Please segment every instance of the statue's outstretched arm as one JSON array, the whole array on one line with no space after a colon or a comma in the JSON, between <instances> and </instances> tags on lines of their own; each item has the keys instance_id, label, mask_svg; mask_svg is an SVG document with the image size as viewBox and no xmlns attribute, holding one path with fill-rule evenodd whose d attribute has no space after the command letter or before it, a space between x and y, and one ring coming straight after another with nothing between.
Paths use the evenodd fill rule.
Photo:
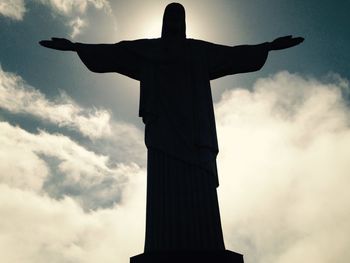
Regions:
<instances>
[{"instance_id":1,"label":"statue's outstretched arm","mask_svg":"<svg viewBox=\"0 0 350 263\"><path fill-rule=\"evenodd\" d=\"M287 35L289 36L280 37L271 42L269 42L267 43L269 51L270 50L280 50L285 49L298 45L304 41L304 38L302 37L294 37L291 35Z\"/></svg>"},{"instance_id":2,"label":"statue's outstretched arm","mask_svg":"<svg viewBox=\"0 0 350 263\"><path fill-rule=\"evenodd\" d=\"M76 44L67 39L63 38L56 38L54 37L50 39L52 40L43 40L39 42L39 44L47 48L63 51L76 51Z\"/></svg>"},{"instance_id":3,"label":"statue's outstretched arm","mask_svg":"<svg viewBox=\"0 0 350 263\"><path fill-rule=\"evenodd\" d=\"M141 50L143 45L143 41L135 40L137 41L122 41L118 43L110 44L94 44L74 43L67 39L61 38L53 38L50 40L44 40L39 42L39 44L47 48L63 51L72 51L76 52L82 61L90 71L97 73L102 73L113 72L121 74L140 81L140 73L143 66L144 68L144 60L140 54L139 50Z\"/></svg>"},{"instance_id":4,"label":"statue's outstretched arm","mask_svg":"<svg viewBox=\"0 0 350 263\"><path fill-rule=\"evenodd\" d=\"M252 45L226 46L209 43L207 45L207 54L209 65L209 76L211 80L225 76L240 73L253 72L261 69L265 63L268 56L269 51L286 49L297 45L303 42L305 38L299 37L285 36L276 39L271 42L267 42L256 45Z\"/></svg>"}]
</instances>

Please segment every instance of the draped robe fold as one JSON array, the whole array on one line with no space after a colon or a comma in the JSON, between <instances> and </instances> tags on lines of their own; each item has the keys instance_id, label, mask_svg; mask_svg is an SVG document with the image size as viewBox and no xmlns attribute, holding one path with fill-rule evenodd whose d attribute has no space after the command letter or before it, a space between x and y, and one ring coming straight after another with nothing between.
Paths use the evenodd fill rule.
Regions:
<instances>
[{"instance_id":1,"label":"draped robe fold","mask_svg":"<svg viewBox=\"0 0 350 263\"><path fill-rule=\"evenodd\" d=\"M219 152L216 131L210 81L228 75L259 70L265 63L268 51L265 44L255 45L246 45L230 47L192 39L179 39L170 41L166 39L142 39L131 41L124 41L114 44L76 44L77 53L85 65L92 71L97 73L116 72L140 81L140 97L139 114L145 124L145 143L148 149L148 171L145 251L180 249L224 249L216 191L216 187L219 185L216 164L216 157ZM181 238L174 232L174 228L179 232L187 233ZM201 216L193 215L193 207L197 208L196 213ZM187 204L180 205L182 199L187 200ZM180 224L184 219L187 224ZM166 193L163 189L171 189Z\"/></svg>"}]
</instances>

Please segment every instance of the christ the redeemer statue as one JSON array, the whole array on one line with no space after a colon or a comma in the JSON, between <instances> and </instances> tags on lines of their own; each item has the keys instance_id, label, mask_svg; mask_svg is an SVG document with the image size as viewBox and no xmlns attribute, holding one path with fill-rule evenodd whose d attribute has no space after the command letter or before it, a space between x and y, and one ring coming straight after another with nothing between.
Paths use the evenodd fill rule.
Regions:
<instances>
[{"instance_id":1,"label":"christ the redeemer statue","mask_svg":"<svg viewBox=\"0 0 350 263\"><path fill-rule=\"evenodd\" d=\"M225 46L198 40L186 38L185 11L184 7L176 2L167 6L164 13L161 38L124 41L114 44L90 44L74 43L66 39L56 38L39 42L45 47L59 50L76 52L85 65L92 71L97 73L116 72L141 82L139 113L145 125L145 143L148 149L147 172L147 191L146 232L144 254L131 259L132 262L210 262L243 262L242 256L225 250L221 225L216 189L219 185L216 164L218 149L210 81L225 76L240 73L257 71L263 66L270 51L283 49L298 45L304 38L288 36L257 45Z\"/></svg>"}]
</instances>

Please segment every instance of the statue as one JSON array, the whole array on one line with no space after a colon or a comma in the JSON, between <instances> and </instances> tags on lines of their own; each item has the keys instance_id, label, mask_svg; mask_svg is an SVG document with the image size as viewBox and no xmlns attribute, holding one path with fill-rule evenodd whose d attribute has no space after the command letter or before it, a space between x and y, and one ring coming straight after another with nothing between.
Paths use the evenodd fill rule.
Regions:
<instances>
[{"instance_id":1,"label":"statue","mask_svg":"<svg viewBox=\"0 0 350 263\"><path fill-rule=\"evenodd\" d=\"M75 51L82 61L91 71L99 73L114 72L122 74L140 82L140 97L139 114L145 125L145 143L148 149L147 172L147 189L146 232L144 254L130 258L132 263L149 262L243 262L243 255L225 250L216 189L219 185L216 164L216 157L218 153L218 147L210 85L210 80L233 74L256 71L263 66L267 58L269 51L289 48L300 44L304 38L288 36L278 38L273 41L255 45L227 46L186 38L185 9L181 4L173 3L166 7L163 18L162 38L124 41L114 44L92 44L74 43L62 38L40 41L41 45L48 48L65 51Z\"/></svg>"}]
</instances>

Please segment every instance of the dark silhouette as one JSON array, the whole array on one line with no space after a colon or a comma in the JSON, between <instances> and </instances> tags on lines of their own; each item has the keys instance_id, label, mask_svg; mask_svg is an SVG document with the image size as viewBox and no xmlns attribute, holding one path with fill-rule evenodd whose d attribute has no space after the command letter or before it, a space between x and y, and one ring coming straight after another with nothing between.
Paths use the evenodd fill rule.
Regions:
<instances>
[{"instance_id":1,"label":"dark silhouette","mask_svg":"<svg viewBox=\"0 0 350 263\"><path fill-rule=\"evenodd\" d=\"M218 148L210 84L210 80L233 74L256 71L264 65L269 51L284 49L297 45L304 40L300 37L284 36L273 41L255 45L244 45L232 47L186 38L185 10L183 6L177 3L172 3L166 7L163 19L162 37L158 39L144 39L132 41L124 41L114 44L91 44L73 43L67 39L59 38L39 42L43 46L54 49L77 52L82 61L91 71L99 73L116 72L127 76L141 82L139 115L145 124L145 143L148 149L146 234L144 254L130 258L132 262L243 262L243 255L225 250L222 232L216 189L219 185L216 166L216 159Z\"/></svg>"}]
</instances>

